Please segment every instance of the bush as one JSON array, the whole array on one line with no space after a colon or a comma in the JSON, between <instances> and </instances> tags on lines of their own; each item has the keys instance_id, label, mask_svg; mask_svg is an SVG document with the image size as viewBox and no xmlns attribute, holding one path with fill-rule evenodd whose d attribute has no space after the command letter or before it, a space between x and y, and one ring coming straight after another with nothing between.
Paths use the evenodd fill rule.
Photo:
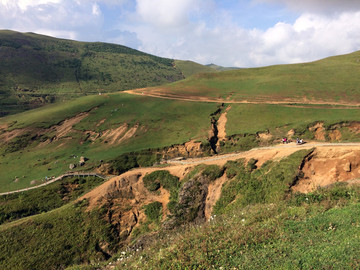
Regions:
<instances>
[{"instance_id":1,"label":"bush","mask_svg":"<svg viewBox=\"0 0 360 270\"><path fill-rule=\"evenodd\" d=\"M201 174L205 177L209 179L211 181L213 181L222 176L224 172L225 171L218 166L216 165L207 165L203 170Z\"/></svg>"},{"instance_id":2,"label":"bush","mask_svg":"<svg viewBox=\"0 0 360 270\"><path fill-rule=\"evenodd\" d=\"M227 161L227 162L224 167L226 172L227 178L231 179L233 178L240 173L244 171L244 167L245 159L239 159L235 161Z\"/></svg>"},{"instance_id":3,"label":"bush","mask_svg":"<svg viewBox=\"0 0 360 270\"><path fill-rule=\"evenodd\" d=\"M145 213L148 219L155 222L159 222L161 218L162 214L162 205L160 202L156 201L154 202L149 204L145 206L144 205L145 211Z\"/></svg>"},{"instance_id":4,"label":"bush","mask_svg":"<svg viewBox=\"0 0 360 270\"><path fill-rule=\"evenodd\" d=\"M155 153L155 150L148 149L150 150L142 150L144 151L126 153L119 156L113 160L110 161L111 166L112 170L112 173L120 174L125 172L133 168L140 167L147 167L151 166L157 162L160 161L161 157L160 155Z\"/></svg>"},{"instance_id":5,"label":"bush","mask_svg":"<svg viewBox=\"0 0 360 270\"><path fill-rule=\"evenodd\" d=\"M153 191L157 190L161 186L166 189L170 191L174 189L178 189L180 185L178 177L171 175L168 171L162 170L158 170L160 171L155 171L151 173L146 175L143 179L144 185L149 191Z\"/></svg>"},{"instance_id":6,"label":"bush","mask_svg":"<svg viewBox=\"0 0 360 270\"><path fill-rule=\"evenodd\" d=\"M249 172L251 172L256 169L257 169L256 162L257 164L258 160L253 158L252 158L248 161L247 166L247 168Z\"/></svg>"}]
</instances>

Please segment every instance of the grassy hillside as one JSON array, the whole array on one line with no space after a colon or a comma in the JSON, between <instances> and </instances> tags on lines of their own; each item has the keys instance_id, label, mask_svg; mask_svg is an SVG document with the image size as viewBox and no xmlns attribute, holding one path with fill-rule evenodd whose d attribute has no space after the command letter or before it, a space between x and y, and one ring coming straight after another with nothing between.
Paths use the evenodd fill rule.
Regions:
<instances>
[{"instance_id":1,"label":"grassy hillside","mask_svg":"<svg viewBox=\"0 0 360 270\"><path fill-rule=\"evenodd\" d=\"M199 71L208 71L206 67L193 63L198 69L190 71L187 64L180 61L175 61L180 65L175 65L174 60L159 57L148 54L119 45L102 43L89 43L66 40L30 33L21 33L10 31L0 30L0 116L9 113L14 113L40 106L46 103L67 99L84 95L153 86L176 81L184 78L184 74L189 76Z\"/></svg>"},{"instance_id":2,"label":"grassy hillside","mask_svg":"<svg viewBox=\"0 0 360 270\"><path fill-rule=\"evenodd\" d=\"M161 88L163 93L167 93L172 95L189 96L202 96L225 99L236 101L276 102L280 101L292 103L305 103L320 102L329 103L334 102L356 104L360 103L360 79L357 75L360 70L360 52L355 52L351 54L333 57L310 63L272 66L259 68L242 69L216 73L212 73L200 74L182 81Z\"/></svg>"},{"instance_id":3,"label":"grassy hillside","mask_svg":"<svg viewBox=\"0 0 360 270\"><path fill-rule=\"evenodd\" d=\"M333 268L340 269L355 269L360 266L357 254L360 247L359 230L360 205L358 199L351 199L343 197L330 196L320 202L303 202L296 204L289 202L282 202L274 204L259 204L236 209L222 216L217 216L210 222L202 226L194 226L171 234L167 232L161 235L156 242L141 252L132 252L118 255L119 260L113 260L105 265L111 265L116 269L208 269L212 268L223 269L325 269ZM99 269L99 266L68 268L70 269ZM336 189L322 192L336 193ZM348 192L354 192L350 188ZM102 269L106 269L104 264Z\"/></svg>"},{"instance_id":4,"label":"grassy hillside","mask_svg":"<svg viewBox=\"0 0 360 270\"><path fill-rule=\"evenodd\" d=\"M182 72L185 78L189 77L192 75L199 73L214 72L214 71L215 70L210 67L199 64L191 61L187 61L175 60L175 66L179 68Z\"/></svg>"},{"instance_id":5,"label":"grassy hillside","mask_svg":"<svg viewBox=\"0 0 360 270\"><path fill-rule=\"evenodd\" d=\"M89 159L84 166L79 167L75 170L84 170L91 169L118 157L125 153L144 151L166 147L176 144L182 144L191 140L207 142L208 132L211 128L211 114L218 109L218 105L214 103L194 103L164 100L142 96L134 96L122 93L88 96L64 103L50 105L19 114L7 116L0 119L0 126L8 126L0 132L1 141L0 146L0 191L12 190L29 186L31 181L36 179L39 184L46 176L53 176L60 175L69 170L69 164L78 163L81 155Z\"/></svg>"},{"instance_id":6,"label":"grassy hillside","mask_svg":"<svg viewBox=\"0 0 360 270\"><path fill-rule=\"evenodd\" d=\"M208 154L211 127L228 105L221 106L217 103L191 102L161 99L118 93L88 96L65 103L54 104L19 114L0 118L0 192L28 187L34 179L38 185L47 176L57 176L69 171L69 164L78 164L81 155L89 159L84 166L78 166L75 170L92 170L104 163L111 163L119 158L129 165L119 166L119 162L115 161L118 171L131 168L131 164L137 164L141 166L149 166L158 161L165 155L167 150L162 150L177 144L181 145L192 140L202 142L201 150L203 155ZM307 140L319 139L325 141L359 141L358 124L360 110L355 108L331 107L308 108L261 104L231 104L231 108L227 113L226 133L228 138L220 143L219 153L244 150L261 145L275 143L292 131L294 138L301 137ZM142 156L142 162L124 161L124 155L131 155ZM174 156L187 156L186 150L174 150ZM271 138L267 141L263 141L258 133L267 133ZM322 137L317 136L316 131L322 131ZM320 122L321 128L312 128Z\"/></svg>"}]
</instances>

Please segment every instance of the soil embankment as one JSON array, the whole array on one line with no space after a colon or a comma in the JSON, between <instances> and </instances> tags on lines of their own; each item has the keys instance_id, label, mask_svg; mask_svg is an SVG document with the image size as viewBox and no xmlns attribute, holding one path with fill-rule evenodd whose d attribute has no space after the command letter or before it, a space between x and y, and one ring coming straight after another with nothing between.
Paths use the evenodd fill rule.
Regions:
<instances>
[{"instance_id":1,"label":"soil embankment","mask_svg":"<svg viewBox=\"0 0 360 270\"><path fill-rule=\"evenodd\" d=\"M258 160L257 166L261 166L265 162L269 160L279 160L290 155L298 150L315 148L314 152L305 162L303 169L304 175L293 188L294 191L308 192L314 190L314 188L325 186L337 182L360 178L360 143L341 143L337 144L325 143L310 143L298 146L292 143L287 145L279 145L268 147L257 148L244 152L201 158L192 158L184 160L178 160L168 161L169 167L161 167L139 168L131 170L121 175L112 178L108 181L92 191L80 198L81 199L87 198L90 202L90 206L96 205L96 202L109 191L114 182L118 181L122 178L129 177L133 175L140 175L140 180L148 173L158 170L167 170L172 174L182 179L190 169L200 164L212 165L213 164L223 166L228 160L236 160L242 158L248 160L252 158ZM215 182L211 187L220 190ZM211 192L208 193L216 199L217 195L211 195L218 192Z\"/></svg>"}]
</instances>

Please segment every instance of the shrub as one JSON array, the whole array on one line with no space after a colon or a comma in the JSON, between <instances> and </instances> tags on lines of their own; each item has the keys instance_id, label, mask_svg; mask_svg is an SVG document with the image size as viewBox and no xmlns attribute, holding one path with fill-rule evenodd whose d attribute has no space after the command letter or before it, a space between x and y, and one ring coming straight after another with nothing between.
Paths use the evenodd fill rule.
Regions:
<instances>
[{"instance_id":1,"label":"shrub","mask_svg":"<svg viewBox=\"0 0 360 270\"><path fill-rule=\"evenodd\" d=\"M168 171L162 170L158 170L160 171L155 171L151 173L146 175L143 179L144 185L149 191L153 191L157 190L161 186L166 189L170 191L174 189L178 189L180 184L179 181L178 177L171 175Z\"/></svg>"},{"instance_id":2,"label":"shrub","mask_svg":"<svg viewBox=\"0 0 360 270\"><path fill-rule=\"evenodd\" d=\"M222 176L224 172L225 171L218 166L216 165L209 165L204 168L201 174L206 177L211 181L213 181Z\"/></svg>"},{"instance_id":3,"label":"shrub","mask_svg":"<svg viewBox=\"0 0 360 270\"><path fill-rule=\"evenodd\" d=\"M160 202L156 201L154 202L149 204L145 206L144 205L145 211L145 213L148 219L152 221L159 222L161 218L162 209L162 205Z\"/></svg>"}]
</instances>

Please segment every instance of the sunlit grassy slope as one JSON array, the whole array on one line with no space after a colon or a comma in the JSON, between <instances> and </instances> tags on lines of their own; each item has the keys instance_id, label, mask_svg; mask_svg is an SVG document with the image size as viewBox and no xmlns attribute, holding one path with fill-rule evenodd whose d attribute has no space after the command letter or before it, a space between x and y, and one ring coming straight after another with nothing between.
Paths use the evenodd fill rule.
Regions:
<instances>
[{"instance_id":1,"label":"sunlit grassy slope","mask_svg":"<svg viewBox=\"0 0 360 270\"><path fill-rule=\"evenodd\" d=\"M360 103L360 79L358 75L360 71L360 52L355 52L347 55L332 57L314 62L299 64L273 66L258 68L242 69L216 73L199 74L188 79L171 84L161 88L162 92L184 96L205 96L213 98L218 98L227 99L235 101L260 101L258 102L284 101L300 103L322 102L329 103L333 102L346 103Z\"/></svg>"},{"instance_id":2,"label":"sunlit grassy slope","mask_svg":"<svg viewBox=\"0 0 360 270\"><path fill-rule=\"evenodd\" d=\"M20 128L24 133L8 142L0 142L0 180L1 184L0 191L11 190L28 186L31 180L42 179L46 176L59 175L69 170L69 164L78 162L79 156L85 156L90 160L86 163L90 167L99 165L101 160L108 160L124 153L149 149L154 149L183 143L192 139L200 141L206 141L208 132L211 127L210 116L217 109L218 103L193 103L177 101L170 101L142 96L136 96L120 93L113 94L88 96L68 102L43 107L19 114L6 117L0 119L0 124L8 125L7 130L17 132ZM90 132L102 133L107 130L113 130L123 125L127 125L126 131L135 128L136 132L119 144L113 144L104 138L100 138L93 142L89 137ZM75 116L83 112L89 112L88 116L73 126L72 130L64 137L49 143L49 139L56 136L56 131L48 128L60 123L64 120ZM46 132L43 136L32 138L40 132ZM19 149L14 151L10 146L16 147L20 145ZM18 178L18 182L13 181Z\"/></svg>"}]
</instances>

